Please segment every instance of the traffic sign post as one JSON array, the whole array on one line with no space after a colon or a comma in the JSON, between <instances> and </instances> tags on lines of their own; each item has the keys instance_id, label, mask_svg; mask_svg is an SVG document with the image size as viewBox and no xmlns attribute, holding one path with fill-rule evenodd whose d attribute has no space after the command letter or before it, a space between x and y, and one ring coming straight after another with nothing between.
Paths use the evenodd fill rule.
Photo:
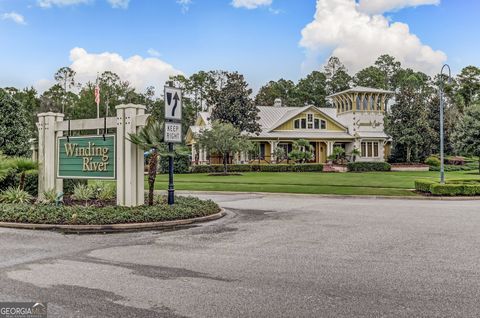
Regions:
<instances>
[{"instance_id":1,"label":"traffic sign post","mask_svg":"<svg viewBox=\"0 0 480 318\"><path fill-rule=\"evenodd\" d=\"M181 123L182 117L182 90L178 88L173 87L173 83L169 81L169 86L165 87L164 95L165 103L165 125L164 140L168 143L169 159L169 174L168 197L168 203L171 207L174 203L174 143L182 143L182 127Z\"/></svg>"}]
</instances>

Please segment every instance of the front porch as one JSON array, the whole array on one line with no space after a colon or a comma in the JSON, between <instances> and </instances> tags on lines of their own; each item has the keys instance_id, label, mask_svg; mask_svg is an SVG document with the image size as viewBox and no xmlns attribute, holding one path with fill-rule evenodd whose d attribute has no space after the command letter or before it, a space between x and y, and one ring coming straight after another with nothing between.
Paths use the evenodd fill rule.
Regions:
<instances>
[{"instance_id":1,"label":"front porch","mask_svg":"<svg viewBox=\"0 0 480 318\"><path fill-rule=\"evenodd\" d=\"M244 152L235 154L227 159L229 164L247 164L251 163L266 164L270 164L279 163L288 164L293 162L288 155L293 149L294 140L257 140L253 141L258 145L258 151L251 153ZM342 147L348 154L353 148L354 142L350 140L339 141L337 140L308 140L313 148L313 158L307 163L319 163L324 164L328 162L328 157L332 155L334 147ZM211 155L204 149L200 148L197 150L195 146L191 145L191 152L192 164L222 164L223 160L221 156ZM276 156L275 148L282 148L284 155L281 157Z\"/></svg>"}]
</instances>

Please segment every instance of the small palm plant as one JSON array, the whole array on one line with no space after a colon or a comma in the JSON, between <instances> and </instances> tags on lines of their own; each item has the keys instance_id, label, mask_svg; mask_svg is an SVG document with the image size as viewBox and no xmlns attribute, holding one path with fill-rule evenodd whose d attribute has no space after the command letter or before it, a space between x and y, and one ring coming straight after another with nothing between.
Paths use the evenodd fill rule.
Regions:
<instances>
[{"instance_id":1,"label":"small palm plant","mask_svg":"<svg viewBox=\"0 0 480 318\"><path fill-rule=\"evenodd\" d=\"M38 164L34 161L28 158L20 157L15 157L11 159L10 158L11 165L13 169L17 171L20 175L20 179L19 186L20 190L24 190L25 186L25 181L26 175L28 172L36 170L38 168Z\"/></svg>"},{"instance_id":2,"label":"small palm plant","mask_svg":"<svg viewBox=\"0 0 480 318\"><path fill-rule=\"evenodd\" d=\"M352 161L355 162L358 155L359 156L361 155L361 151L358 148L354 147L352 151L351 150Z\"/></svg>"},{"instance_id":3,"label":"small palm plant","mask_svg":"<svg viewBox=\"0 0 480 318\"><path fill-rule=\"evenodd\" d=\"M149 150L150 154L148 164L148 184L149 188L148 201L148 205L152 206L154 202L154 188L156 177L159 157L161 153L166 152L166 145L164 141L164 123L152 120L136 134L130 134L128 140L145 150Z\"/></svg>"}]
</instances>

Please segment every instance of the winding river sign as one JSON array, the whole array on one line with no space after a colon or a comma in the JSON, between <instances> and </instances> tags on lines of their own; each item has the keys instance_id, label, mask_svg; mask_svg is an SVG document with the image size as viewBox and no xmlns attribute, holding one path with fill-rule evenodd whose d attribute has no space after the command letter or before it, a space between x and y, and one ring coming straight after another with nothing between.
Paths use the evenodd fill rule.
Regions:
<instances>
[{"instance_id":1,"label":"winding river sign","mask_svg":"<svg viewBox=\"0 0 480 318\"><path fill-rule=\"evenodd\" d=\"M115 135L106 135L105 138L102 136L88 136L70 137L69 140L65 137L58 138L57 149L57 178L82 179L116 179L116 165L115 167L116 158L115 149L116 151Z\"/></svg>"}]
</instances>

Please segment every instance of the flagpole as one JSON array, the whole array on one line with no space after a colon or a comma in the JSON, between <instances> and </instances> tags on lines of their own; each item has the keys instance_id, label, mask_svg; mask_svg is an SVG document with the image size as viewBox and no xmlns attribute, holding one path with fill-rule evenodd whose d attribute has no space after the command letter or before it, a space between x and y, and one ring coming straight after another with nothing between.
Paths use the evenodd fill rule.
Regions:
<instances>
[{"instance_id":1,"label":"flagpole","mask_svg":"<svg viewBox=\"0 0 480 318\"><path fill-rule=\"evenodd\" d=\"M100 117L99 97L99 96L97 98L97 89L98 91L98 95L101 95L100 94L99 90L99 86L98 71L97 74L96 82L95 93L95 100L97 108L97 119L101 118ZM100 133L100 129L97 129L97 135L101 134Z\"/></svg>"}]
</instances>

